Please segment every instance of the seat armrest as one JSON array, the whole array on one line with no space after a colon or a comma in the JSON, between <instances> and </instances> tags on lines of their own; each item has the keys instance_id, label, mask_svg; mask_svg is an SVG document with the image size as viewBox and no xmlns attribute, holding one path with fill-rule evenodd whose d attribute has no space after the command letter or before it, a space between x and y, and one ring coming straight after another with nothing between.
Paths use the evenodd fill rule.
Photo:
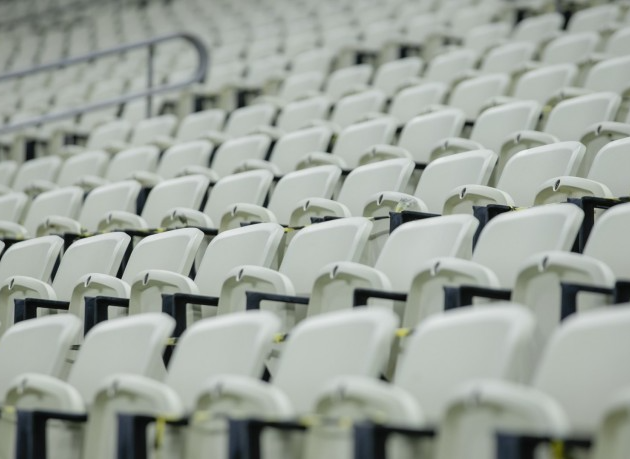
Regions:
<instances>
[{"instance_id":1,"label":"seat armrest","mask_svg":"<svg viewBox=\"0 0 630 459\"><path fill-rule=\"evenodd\" d=\"M0 221L0 239L9 238L20 240L30 237L27 229L23 226L17 223L6 221Z\"/></svg>"},{"instance_id":2,"label":"seat armrest","mask_svg":"<svg viewBox=\"0 0 630 459\"><path fill-rule=\"evenodd\" d=\"M370 459L387 459L386 449L387 441L392 435L402 436L415 439L429 438L433 438L437 435L434 429L419 429L390 425L377 424L368 421L355 424L353 436L354 438L355 458Z\"/></svg>"},{"instance_id":3,"label":"seat armrest","mask_svg":"<svg viewBox=\"0 0 630 459\"><path fill-rule=\"evenodd\" d=\"M584 217L578 238L579 238L579 252L582 253L587 240L592 230L595 220L595 209L608 209L616 205L625 203L630 201L629 197L615 198L611 199L592 196L586 196L581 198L569 198L567 201L576 205L584 211Z\"/></svg>"},{"instance_id":4,"label":"seat armrest","mask_svg":"<svg viewBox=\"0 0 630 459\"><path fill-rule=\"evenodd\" d=\"M36 298L26 298L22 300L18 299L15 300L15 322L24 320L37 318L37 309L53 309L61 311L68 311L70 303L66 301ZM22 309L22 311L18 310Z\"/></svg>"},{"instance_id":5,"label":"seat armrest","mask_svg":"<svg viewBox=\"0 0 630 459\"><path fill-rule=\"evenodd\" d=\"M462 285L460 286L444 286L445 300L444 310L448 310L472 305L475 297L509 301L511 298L511 290L470 285Z\"/></svg>"},{"instance_id":6,"label":"seat armrest","mask_svg":"<svg viewBox=\"0 0 630 459\"><path fill-rule=\"evenodd\" d=\"M274 126L259 126L252 131L251 134L263 134L268 136L274 141L276 141L283 136L286 132L281 129Z\"/></svg>"},{"instance_id":7,"label":"seat armrest","mask_svg":"<svg viewBox=\"0 0 630 459\"><path fill-rule=\"evenodd\" d=\"M561 315L560 319L563 320L577 312L577 295L582 292L595 293L610 296L614 295L615 289L610 288L577 283L561 282Z\"/></svg>"},{"instance_id":8,"label":"seat armrest","mask_svg":"<svg viewBox=\"0 0 630 459\"><path fill-rule=\"evenodd\" d=\"M329 153L317 152L313 152L306 155L303 159L299 161L296 168L297 170L324 165L335 165L339 167L343 170L347 170L348 167L345 161L341 157Z\"/></svg>"},{"instance_id":9,"label":"seat armrest","mask_svg":"<svg viewBox=\"0 0 630 459\"><path fill-rule=\"evenodd\" d=\"M198 293L198 288L194 281L187 276L169 271L163 270L151 269L139 272L131 282L130 286L131 290L129 296L130 314L135 314L149 312L161 312L161 307L154 303L155 299L155 290L157 290L157 294L170 293L179 293L177 292L196 294Z\"/></svg>"},{"instance_id":10,"label":"seat armrest","mask_svg":"<svg viewBox=\"0 0 630 459\"><path fill-rule=\"evenodd\" d=\"M237 203L230 207L228 211L223 214L220 224L220 228L223 229L229 227L231 221L245 221L268 222L278 223L277 222L276 216L270 211L267 208L253 204L247 203Z\"/></svg>"},{"instance_id":11,"label":"seat armrest","mask_svg":"<svg viewBox=\"0 0 630 459\"><path fill-rule=\"evenodd\" d=\"M467 139L456 137L450 137L441 140L438 144L434 146L430 153L429 162L441 157L457 153L481 149L485 148L478 142Z\"/></svg>"},{"instance_id":12,"label":"seat armrest","mask_svg":"<svg viewBox=\"0 0 630 459\"><path fill-rule=\"evenodd\" d=\"M268 301L281 302L289 304L299 304L308 305L309 301L309 297L275 294L263 292L246 291L246 296L247 300L246 305L246 310L260 310L262 301Z\"/></svg>"},{"instance_id":13,"label":"seat armrest","mask_svg":"<svg viewBox=\"0 0 630 459\"><path fill-rule=\"evenodd\" d=\"M99 222L98 227L99 231L128 228L133 229L148 229L148 225L143 218L130 212L122 211L114 211L108 212L106 216Z\"/></svg>"},{"instance_id":14,"label":"seat armrest","mask_svg":"<svg viewBox=\"0 0 630 459\"><path fill-rule=\"evenodd\" d=\"M179 171L178 176L197 175L202 175L208 177L211 185L216 183L220 178L216 171L208 167L196 165L190 165L183 168Z\"/></svg>"},{"instance_id":15,"label":"seat armrest","mask_svg":"<svg viewBox=\"0 0 630 459\"><path fill-rule=\"evenodd\" d=\"M135 171L129 178L138 182L145 188L152 188L163 180L158 174L147 171Z\"/></svg>"},{"instance_id":16,"label":"seat armrest","mask_svg":"<svg viewBox=\"0 0 630 459\"><path fill-rule=\"evenodd\" d=\"M53 233L60 233L58 234L69 233L80 234L83 229L79 221L70 218L56 215L47 217L45 221L37 229L38 233L43 232L48 234Z\"/></svg>"},{"instance_id":17,"label":"seat armrest","mask_svg":"<svg viewBox=\"0 0 630 459\"><path fill-rule=\"evenodd\" d=\"M161 224L162 227L183 227L195 226L207 228L215 228L216 226L212 221L209 216L200 211L186 208L175 208L166 216L162 219Z\"/></svg>"},{"instance_id":18,"label":"seat armrest","mask_svg":"<svg viewBox=\"0 0 630 459\"><path fill-rule=\"evenodd\" d=\"M369 217L373 217L377 214L388 214L394 212L399 212L403 210L407 210L427 213L428 209L425 203L420 199L414 196L402 192L384 191L371 196L364 205L363 216Z\"/></svg>"},{"instance_id":19,"label":"seat armrest","mask_svg":"<svg viewBox=\"0 0 630 459\"><path fill-rule=\"evenodd\" d=\"M177 293L173 294L162 294L162 311L175 319L176 326L172 336L179 337L186 328L186 309L188 305L197 305L218 307L219 301L219 297L214 297L188 293Z\"/></svg>"},{"instance_id":20,"label":"seat armrest","mask_svg":"<svg viewBox=\"0 0 630 459\"><path fill-rule=\"evenodd\" d=\"M353 303L353 307L355 307L367 305L370 298L375 298L386 299L396 301L407 301L408 293L394 292L390 292L381 290L362 288L358 288L354 290Z\"/></svg>"},{"instance_id":21,"label":"seat armrest","mask_svg":"<svg viewBox=\"0 0 630 459\"><path fill-rule=\"evenodd\" d=\"M302 200L297 203L290 216L289 223L292 227L297 227L307 225L305 221L312 217L323 217L330 216L340 218L352 217L350 210L343 204L335 200L322 198L313 197Z\"/></svg>"},{"instance_id":22,"label":"seat armrest","mask_svg":"<svg viewBox=\"0 0 630 459\"><path fill-rule=\"evenodd\" d=\"M148 459L149 453L147 450L147 427L161 420L157 416L151 415L118 413L117 431L118 447L118 459ZM162 419L166 424L174 426L187 426L189 423L189 417L182 417L177 419L175 418Z\"/></svg>"},{"instance_id":23,"label":"seat armrest","mask_svg":"<svg viewBox=\"0 0 630 459\"><path fill-rule=\"evenodd\" d=\"M27 188L25 189L25 193L31 196L37 196L38 194L58 188L58 185L50 181L44 180L35 180L30 182Z\"/></svg>"},{"instance_id":24,"label":"seat armrest","mask_svg":"<svg viewBox=\"0 0 630 459\"><path fill-rule=\"evenodd\" d=\"M236 459L246 457L249 459L261 459L261 438L262 434L265 429L273 429L283 431L303 431L307 428L305 424L297 421L276 421L257 419L229 419L229 454L228 459Z\"/></svg>"},{"instance_id":25,"label":"seat armrest","mask_svg":"<svg viewBox=\"0 0 630 459\"><path fill-rule=\"evenodd\" d=\"M220 131L205 131L199 138L202 139L208 140L217 148L223 143L232 137Z\"/></svg>"},{"instance_id":26,"label":"seat armrest","mask_svg":"<svg viewBox=\"0 0 630 459\"><path fill-rule=\"evenodd\" d=\"M269 161L258 159L251 159L243 161L236 170L237 172L244 171L256 170L261 169L267 170L273 173L274 177L281 177L283 174L279 167L275 164Z\"/></svg>"},{"instance_id":27,"label":"seat armrest","mask_svg":"<svg viewBox=\"0 0 630 459\"><path fill-rule=\"evenodd\" d=\"M113 306L129 308L129 304L130 302L128 298L124 298L107 296L99 296L95 297L85 297L85 324L84 333L87 334L91 328L101 322L108 320L109 316L108 311L110 306Z\"/></svg>"},{"instance_id":28,"label":"seat armrest","mask_svg":"<svg viewBox=\"0 0 630 459\"><path fill-rule=\"evenodd\" d=\"M403 148L391 145L377 144L369 147L359 159L359 165L392 159L406 158L413 159L411 153L407 150Z\"/></svg>"}]
</instances>

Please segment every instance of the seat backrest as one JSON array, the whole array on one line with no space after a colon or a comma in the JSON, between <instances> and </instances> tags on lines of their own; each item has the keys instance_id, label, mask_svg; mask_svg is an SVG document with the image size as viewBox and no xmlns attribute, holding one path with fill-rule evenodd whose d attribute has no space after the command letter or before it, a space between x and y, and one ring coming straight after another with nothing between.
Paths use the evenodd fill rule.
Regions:
<instances>
[{"instance_id":1,"label":"seat backrest","mask_svg":"<svg viewBox=\"0 0 630 459\"><path fill-rule=\"evenodd\" d=\"M129 141L131 145L136 146L144 145L152 141L157 137L163 135L168 135L172 134L177 124L177 118L173 115L169 114L143 120L136 124L134 128Z\"/></svg>"},{"instance_id":2,"label":"seat backrest","mask_svg":"<svg viewBox=\"0 0 630 459\"><path fill-rule=\"evenodd\" d=\"M126 234L119 231L77 240L65 251L58 268L52 286L59 300L69 301L77 281L84 275L92 273L98 273L115 276L119 268L131 238Z\"/></svg>"},{"instance_id":3,"label":"seat backrest","mask_svg":"<svg viewBox=\"0 0 630 459\"><path fill-rule=\"evenodd\" d=\"M614 196L626 196L630 194L630 188L628 184L626 172L630 166L630 155L626 154L630 146L630 138L623 138L609 143L601 148L597 153L588 172L587 178L604 184L610 189Z\"/></svg>"},{"instance_id":4,"label":"seat backrest","mask_svg":"<svg viewBox=\"0 0 630 459\"><path fill-rule=\"evenodd\" d=\"M52 376L60 376L70 347L79 334L80 328L80 320L75 316L68 314L62 314L23 321L10 327L0 339L0 365L3 369L0 373L0 399L4 402L7 391L17 377L25 373L34 373Z\"/></svg>"},{"instance_id":5,"label":"seat backrest","mask_svg":"<svg viewBox=\"0 0 630 459\"><path fill-rule=\"evenodd\" d=\"M300 160L308 153L326 151L332 137L333 133L331 128L327 126L314 126L314 127L303 129L284 135L277 140L273 148L270 159L280 170L284 174L288 173L295 170Z\"/></svg>"},{"instance_id":6,"label":"seat backrest","mask_svg":"<svg viewBox=\"0 0 630 459\"><path fill-rule=\"evenodd\" d=\"M388 110L389 114L397 119L400 124L406 123L414 117L424 112L432 105L442 103L448 89L447 84L436 81L437 82L427 83L403 89L394 96Z\"/></svg>"},{"instance_id":7,"label":"seat backrest","mask_svg":"<svg viewBox=\"0 0 630 459\"><path fill-rule=\"evenodd\" d=\"M493 307L483 308L466 307L428 318L417 327L409 338L394 378L394 384L406 390L416 399L429 422L439 422L450 398L460 385L479 379L497 379L524 382L527 377L527 349L534 333L534 319L526 308L510 303L500 303Z\"/></svg>"},{"instance_id":8,"label":"seat backrest","mask_svg":"<svg viewBox=\"0 0 630 459\"><path fill-rule=\"evenodd\" d=\"M7 221L18 222L21 217L26 205L28 201L28 196L22 192L13 192L0 196L0 220Z\"/></svg>"},{"instance_id":9,"label":"seat backrest","mask_svg":"<svg viewBox=\"0 0 630 459\"><path fill-rule=\"evenodd\" d=\"M562 15L554 12L530 17L524 19L515 26L512 38L515 41L528 41L540 43L550 37L560 29L564 23L564 19Z\"/></svg>"},{"instance_id":10,"label":"seat backrest","mask_svg":"<svg viewBox=\"0 0 630 459\"><path fill-rule=\"evenodd\" d=\"M309 294L314 281L322 268L330 263L340 261L358 261L363 252L373 225L368 219L360 217L351 217L320 223L303 228L294 236L285 253L279 271L290 278L297 294Z\"/></svg>"},{"instance_id":11,"label":"seat backrest","mask_svg":"<svg viewBox=\"0 0 630 459\"><path fill-rule=\"evenodd\" d=\"M246 265L269 267L275 258L277 250L281 242L284 231L282 227L275 223L261 223L254 225L223 231L213 238L206 249L204 256L198 268L195 280L201 294L212 296L219 296L224 281L231 270L236 267Z\"/></svg>"},{"instance_id":12,"label":"seat backrest","mask_svg":"<svg viewBox=\"0 0 630 459\"><path fill-rule=\"evenodd\" d=\"M261 376L265 360L270 350L274 334L280 331L280 321L273 313L265 311L248 311L199 321L187 329L179 340L169 366L169 371L165 382L178 393L187 411L192 411L198 394L207 380L212 376L237 375L257 378Z\"/></svg>"},{"instance_id":13,"label":"seat backrest","mask_svg":"<svg viewBox=\"0 0 630 459\"><path fill-rule=\"evenodd\" d=\"M630 280L630 271L628 261L630 244L625 243L625 239L624 235L630 221L630 203L625 203L613 207L605 212L597 220L589 236L583 251L583 253L602 261L611 268L616 277L625 280Z\"/></svg>"},{"instance_id":14,"label":"seat backrest","mask_svg":"<svg viewBox=\"0 0 630 459\"><path fill-rule=\"evenodd\" d=\"M504 95L508 88L510 80L509 76L502 74L496 74L492 75L484 75L463 81L456 86L451 93L448 105L461 109L465 112L468 121L474 121L484 105L491 98L497 96Z\"/></svg>"},{"instance_id":15,"label":"seat backrest","mask_svg":"<svg viewBox=\"0 0 630 459\"><path fill-rule=\"evenodd\" d=\"M232 174L222 178L213 186L205 205L203 212L210 217L213 223L218 226L222 216L232 205L239 203L248 203L258 205L262 205L265 200L273 179L273 174L266 170L253 170L236 174Z\"/></svg>"},{"instance_id":16,"label":"seat backrest","mask_svg":"<svg viewBox=\"0 0 630 459\"><path fill-rule=\"evenodd\" d=\"M368 201L375 195L381 192L394 191L399 192L404 190L410 178L414 168L414 164L411 160L404 158L378 162L356 167L346 178L337 198L337 202L344 204L353 216L362 216L365 207Z\"/></svg>"},{"instance_id":17,"label":"seat backrest","mask_svg":"<svg viewBox=\"0 0 630 459\"><path fill-rule=\"evenodd\" d=\"M324 75L320 72L314 71L316 72L311 72L295 74L286 77L279 91L279 96L283 101L290 102L302 97L310 92L317 91L321 88L324 80Z\"/></svg>"},{"instance_id":18,"label":"seat backrest","mask_svg":"<svg viewBox=\"0 0 630 459\"><path fill-rule=\"evenodd\" d=\"M373 87L381 90L385 93L387 97L392 97L399 88L408 80L419 75L423 63L421 59L417 57L409 57L388 62L380 66L376 71L373 82Z\"/></svg>"},{"instance_id":19,"label":"seat backrest","mask_svg":"<svg viewBox=\"0 0 630 459\"><path fill-rule=\"evenodd\" d=\"M579 140L589 127L594 124L600 122L613 120L617 112L621 101L618 94L610 92L601 92L582 96L562 101L552 110L545 126L544 131L555 136L561 141L568 140Z\"/></svg>"},{"instance_id":20,"label":"seat backrest","mask_svg":"<svg viewBox=\"0 0 630 459\"><path fill-rule=\"evenodd\" d=\"M392 313L383 309L356 308L350 311L333 312L316 316L303 321L293 329L285 347L273 385L282 390L288 397L297 413L307 413L313 410L316 397L321 388L338 376L358 376L377 377L388 357L393 334L397 321Z\"/></svg>"},{"instance_id":21,"label":"seat backrest","mask_svg":"<svg viewBox=\"0 0 630 459\"><path fill-rule=\"evenodd\" d=\"M581 10L572 15L566 27L568 33L577 33L587 31L599 31L607 28L611 26L619 14L619 6L614 4L610 4L606 5L601 5Z\"/></svg>"},{"instance_id":22,"label":"seat backrest","mask_svg":"<svg viewBox=\"0 0 630 459\"><path fill-rule=\"evenodd\" d=\"M330 100L323 96L319 96L301 100L296 100L285 105L279 114L275 125L284 132L291 133L306 127L313 121L327 119L330 106Z\"/></svg>"},{"instance_id":23,"label":"seat backrest","mask_svg":"<svg viewBox=\"0 0 630 459\"><path fill-rule=\"evenodd\" d=\"M340 133L331 152L344 160L348 168L353 169L358 165L360 158L370 146L377 144L387 144L391 142L396 129L396 121L390 118L379 118L355 124L347 127Z\"/></svg>"},{"instance_id":24,"label":"seat backrest","mask_svg":"<svg viewBox=\"0 0 630 459\"><path fill-rule=\"evenodd\" d=\"M24 219L23 225L31 237L35 236L38 226L43 223L46 217L54 215L63 217L76 218L83 200L83 190L78 187L71 186L52 190L41 194L36 197L29 208Z\"/></svg>"},{"instance_id":25,"label":"seat backrest","mask_svg":"<svg viewBox=\"0 0 630 459\"><path fill-rule=\"evenodd\" d=\"M201 135L208 131L214 130L216 131L221 130L225 121L226 115L225 111L218 109L210 109L199 112L189 114L183 119L179 125L175 136L178 141L190 141L199 139Z\"/></svg>"},{"instance_id":26,"label":"seat backrest","mask_svg":"<svg viewBox=\"0 0 630 459\"><path fill-rule=\"evenodd\" d=\"M24 191L34 180L43 180L51 182L54 182L58 171L63 161L57 156L46 156L48 157L37 158L23 163L19 168L16 173L12 183L12 189L15 191Z\"/></svg>"},{"instance_id":27,"label":"seat backrest","mask_svg":"<svg viewBox=\"0 0 630 459\"><path fill-rule=\"evenodd\" d=\"M484 59L481 65L480 70L484 73L488 74L493 73L510 73L515 71L526 62L531 59L536 49L535 44L528 42L514 42L498 46L490 50Z\"/></svg>"},{"instance_id":28,"label":"seat backrest","mask_svg":"<svg viewBox=\"0 0 630 459\"><path fill-rule=\"evenodd\" d=\"M560 36L548 44L542 52L541 61L546 64L573 63L577 64L591 54L595 49L600 39L599 35L595 32L583 32L574 34Z\"/></svg>"},{"instance_id":29,"label":"seat backrest","mask_svg":"<svg viewBox=\"0 0 630 459\"><path fill-rule=\"evenodd\" d=\"M541 107L536 101L526 100L502 105L490 108L482 112L479 116L473 128L470 139L478 142L485 147L499 154L503 143L505 142L510 134L523 130L530 130L535 127L541 112Z\"/></svg>"},{"instance_id":30,"label":"seat backrest","mask_svg":"<svg viewBox=\"0 0 630 459\"><path fill-rule=\"evenodd\" d=\"M234 172L241 163L249 159L257 159L261 160L265 158L271 144L271 140L269 136L261 134L256 134L230 139L223 143L216 151L212 159L211 167L220 177L224 177Z\"/></svg>"},{"instance_id":31,"label":"seat backrest","mask_svg":"<svg viewBox=\"0 0 630 459\"><path fill-rule=\"evenodd\" d=\"M237 137L249 134L257 128L261 126L270 126L276 113L276 108L270 104L257 104L240 108L233 111L229 117L224 128L225 133L233 137Z\"/></svg>"},{"instance_id":32,"label":"seat backrest","mask_svg":"<svg viewBox=\"0 0 630 459\"><path fill-rule=\"evenodd\" d=\"M440 214L442 213L445 200L453 189L459 186L470 184L486 185L491 175L494 166L497 160L497 156L492 150L473 150L443 157L434 160L428 164L421 176L414 194L426 204L430 212Z\"/></svg>"},{"instance_id":33,"label":"seat backrest","mask_svg":"<svg viewBox=\"0 0 630 459\"><path fill-rule=\"evenodd\" d=\"M192 166L198 166L207 167L212 149L212 143L202 140L197 140L177 144L165 151L160 160L156 173L162 178L167 179L176 177L185 167Z\"/></svg>"},{"instance_id":34,"label":"seat backrest","mask_svg":"<svg viewBox=\"0 0 630 459\"><path fill-rule=\"evenodd\" d=\"M147 236L136 245L129 259L122 277L123 281L130 283L138 273L149 269L165 270L185 275L189 274L194 258L203 238L203 233L195 228L183 228Z\"/></svg>"},{"instance_id":35,"label":"seat backrest","mask_svg":"<svg viewBox=\"0 0 630 459\"><path fill-rule=\"evenodd\" d=\"M110 181L118 181L130 178L133 173L139 171L145 171L154 172L157 166L159 154L159 149L154 146L141 146L128 149L118 153L111 160L105 174L105 178Z\"/></svg>"},{"instance_id":36,"label":"seat backrest","mask_svg":"<svg viewBox=\"0 0 630 459\"><path fill-rule=\"evenodd\" d=\"M534 204L535 195L544 182L555 177L564 176L574 176L577 172L585 152L585 147L578 142L566 141L520 151L508 160L497 182L497 188L506 192L512 197L517 206L530 206Z\"/></svg>"},{"instance_id":37,"label":"seat backrest","mask_svg":"<svg viewBox=\"0 0 630 459\"><path fill-rule=\"evenodd\" d=\"M630 73L630 56L624 56L605 60L598 63L593 66L588 73L584 82L584 88L594 91L610 91L622 94L627 88L627 80L622 76Z\"/></svg>"},{"instance_id":38,"label":"seat backrest","mask_svg":"<svg viewBox=\"0 0 630 459\"><path fill-rule=\"evenodd\" d=\"M155 369L156 362L161 360L164 347L174 328L174 320L165 314L157 313L146 313L138 315L108 320L97 325L88 332L82 345L80 351L68 377L68 382L75 387L86 403L90 405L101 383L108 377L120 373L153 377L152 373Z\"/></svg>"},{"instance_id":39,"label":"seat backrest","mask_svg":"<svg viewBox=\"0 0 630 459\"><path fill-rule=\"evenodd\" d=\"M103 148L113 142L125 142L129 136L132 128L131 124L125 120L121 119L119 120L115 120L94 128L89 137L86 147L90 150Z\"/></svg>"},{"instance_id":40,"label":"seat backrest","mask_svg":"<svg viewBox=\"0 0 630 459\"><path fill-rule=\"evenodd\" d=\"M328 165L305 169L289 173L279 180L269 201L268 209L273 212L276 217L278 222L282 224L288 224L291 213L296 208L296 204L304 199L315 197L330 198L341 176L341 170L336 166Z\"/></svg>"},{"instance_id":41,"label":"seat backrest","mask_svg":"<svg viewBox=\"0 0 630 459\"><path fill-rule=\"evenodd\" d=\"M117 210L135 213L138 195L142 187L139 183L133 180L124 180L97 187L90 192L85 199L83 206L79 215L78 220L82 226L91 232L97 231L99 223L107 213Z\"/></svg>"},{"instance_id":42,"label":"seat backrest","mask_svg":"<svg viewBox=\"0 0 630 459\"><path fill-rule=\"evenodd\" d=\"M630 343L630 334L626 333L630 325L630 308L627 303L610 308L603 308L575 315L566 320L552 337L543 355L532 384L536 388L553 397L561 406L570 421L573 434L592 434L601 418L609 397L630 385L630 368L622 363Z\"/></svg>"},{"instance_id":43,"label":"seat backrest","mask_svg":"<svg viewBox=\"0 0 630 459\"><path fill-rule=\"evenodd\" d=\"M402 291L408 291L412 280L420 268L433 258L442 257L455 257L468 259L471 255L473 237L478 226L478 221L470 215L453 215L426 219L419 221L405 223L395 230L388 238L374 267L387 275L391 282L393 290ZM431 241L431 243L423 243L419 241Z\"/></svg>"},{"instance_id":44,"label":"seat backrest","mask_svg":"<svg viewBox=\"0 0 630 459\"><path fill-rule=\"evenodd\" d=\"M423 75L423 79L428 81L445 83L446 84L451 84L459 77L474 66L478 55L471 49L460 49L437 55L430 61Z\"/></svg>"},{"instance_id":45,"label":"seat backrest","mask_svg":"<svg viewBox=\"0 0 630 459\"><path fill-rule=\"evenodd\" d=\"M509 34L511 28L507 23L503 22L491 23L478 25L468 31L463 38L463 45L465 49L474 52L474 61L471 67L475 65L477 58L484 55L488 50L502 42Z\"/></svg>"},{"instance_id":46,"label":"seat backrest","mask_svg":"<svg viewBox=\"0 0 630 459\"><path fill-rule=\"evenodd\" d=\"M525 259L537 253L554 250L569 251L573 245L583 219L584 214L577 206L570 204L551 204L523 210L505 213L494 218L483 228L474 250L472 260L492 270L497 276L500 285L505 288L509 288L513 286L519 267Z\"/></svg>"},{"instance_id":47,"label":"seat backrest","mask_svg":"<svg viewBox=\"0 0 630 459\"><path fill-rule=\"evenodd\" d=\"M624 56L629 53L629 49L628 44L630 41L630 27L625 26L619 29L614 33L610 37L606 43L605 54L611 57Z\"/></svg>"},{"instance_id":48,"label":"seat backrest","mask_svg":"<svg viewBox=\"0 0 630 459\"><path fill-rule=\"evenodd\" d=\"M329 120L334 124L337 125L343 129L359 121L368 113L375 112L377 113L382 111L386 102L386 98L385 93L377 89L370 89L354 94L348 95L342 98L336 103Z\"/></svg>"},{"instance_id":49,"label":"seat backrest","mask_svg":"<svg viewBox=\"0 0 630 459\"><path fill-rule=\"evenodd\" d=\"M155 228L159 227L164 217L168 215L170 210L177 208L185 208L199 210L201 206L209 186L209 178L203 175L192 175L166 180L159 183L151 190L146 201L141 215L150 228Z\"/></svg>"},{"instance_id":50,"label":"seat backrest","mask_svg":"<svg viewBox=\"0 0 630 459\"><path fill-rule=\"evenodd\" d=\"M54 266L63 246L63 240L57 236L44 236L19 242L10 246L3 254L0 263L0 282L3 282L11 276L25 276L34 278L45 281L49 279Z\"/></svg>"},{"instance_id":51,"label":"seat backrest","mask_svg":"<svg viewBox=\"0 0 630 459\"><path fill-rule=\"evenodd\" d=\"M519 99L528 100L534 100L543 105L553 96L564 87L571 86L577 74L577 65L570 63L550 65L529 71L522 75L516 83L514 90L514 96Z\"/></svg>"},{"instance_id":52,"label":"seat backrest","mask_svg":"<svg viewBox=\"0 0 630 459\"><path fill-rule=\"evenodd\" d=\"M110 159L108 154L102 151L89 151L73 156L67 159L60 168L56 181L57 185L62 186L69 186L75 184L77 180L84 176L103 176Z\"/></svg>"},{"instance_id":53,"label":"seat backrest","mask_svg":"<svg viewBox=\"0 0 630 459\"><path fill-rule=\"evenodd\" d=\"M367 84L373 72L373 66L366 64L361 64L336 70L335 72L331 73L325 85L324 92L326 95L334 101L338 100L346 94L346 93L359 85L363 85Z\"/></svg>"},{"instance_id":54,"label":"seat backrest","mask_svg":"<svg viewBox=\"0 0 630 459\"><path fill-rule=\"evenodd\" d=\"M408 121L403 128L398 141L398 146L405 149L410 152L414 161L421 164L426 164L430 162L431 158L431 153L437 143L443 139L450 137L459 137L465 122L465 115L462 110L454 108L449 108L434 112L417 116Z\"/></svg>"}]
</instances>

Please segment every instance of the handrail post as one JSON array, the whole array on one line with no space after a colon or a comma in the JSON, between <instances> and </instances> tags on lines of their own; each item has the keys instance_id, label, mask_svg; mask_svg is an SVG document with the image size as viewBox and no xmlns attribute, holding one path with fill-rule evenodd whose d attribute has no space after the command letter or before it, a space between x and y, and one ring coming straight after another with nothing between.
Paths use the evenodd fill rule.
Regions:
<instances>
[{"instance_id":1,"label":"handrail post","mask_svg":"<svg viewBox=\"0 0 630 459\"><path fill-rule=\"evenodd\" d=\"M153 87L154 73L154 48L154 44L150 44L148 47L148 73L147 90L151 91ZM146 117L151 118L153 111L152 107L153 101L153 94L151 92L147 95L146 112Z\"/></svg>"}]
</instances>

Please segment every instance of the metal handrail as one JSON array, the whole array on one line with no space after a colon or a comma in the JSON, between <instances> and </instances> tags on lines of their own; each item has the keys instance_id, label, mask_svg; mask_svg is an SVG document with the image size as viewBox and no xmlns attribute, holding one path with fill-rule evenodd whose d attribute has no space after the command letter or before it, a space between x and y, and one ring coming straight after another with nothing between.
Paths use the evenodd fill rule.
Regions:
<instances>
[{"instance_id":1,"label":"metal handrail","mask_svg":"<svg viewBox=\"0 0 630 459\"><path fill-rule=\"evenodd\" d=\"M12 79L18 78L49 70L56 69L94 60L104 56L123 53L135 49L148 48L147 89L126 94L121 96L59 112L48 114L0 127L0 135L16 131L25 128L73 117L84 113L98 110L142 98L147 98L147 118L152 112L152 95L183 88L204 80L209 61L209 55L202 41L196 35L182 32L155 37L150 39L123 45L87 54L82 56L70 58L20 71L0 75L0 82ZM153 66L155 45L176 39L182 39L190 43L198 53L198 62L197 67L191 77L180 82L166 84L154 87L153 83L154 71Z\"/></svg>"}]
</instances>

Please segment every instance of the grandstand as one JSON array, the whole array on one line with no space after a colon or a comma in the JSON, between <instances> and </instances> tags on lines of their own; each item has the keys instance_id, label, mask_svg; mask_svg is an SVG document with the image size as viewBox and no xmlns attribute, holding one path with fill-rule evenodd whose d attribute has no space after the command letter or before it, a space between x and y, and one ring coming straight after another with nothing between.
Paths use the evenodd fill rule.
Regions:
<instances>
[{"instance_id":1,"label":"grandstand","mask_svg":"<svg viewBox=\"0 0 630 459\"><path fill-rule=\"evenodd\" d=\"M626 459L630 457L630 369L623 362L630 350L630 245L624 243L630 224L630 4L623 0L2 0L0 8L0 459L574 459Z\"/></svg>"}]
</instances>

